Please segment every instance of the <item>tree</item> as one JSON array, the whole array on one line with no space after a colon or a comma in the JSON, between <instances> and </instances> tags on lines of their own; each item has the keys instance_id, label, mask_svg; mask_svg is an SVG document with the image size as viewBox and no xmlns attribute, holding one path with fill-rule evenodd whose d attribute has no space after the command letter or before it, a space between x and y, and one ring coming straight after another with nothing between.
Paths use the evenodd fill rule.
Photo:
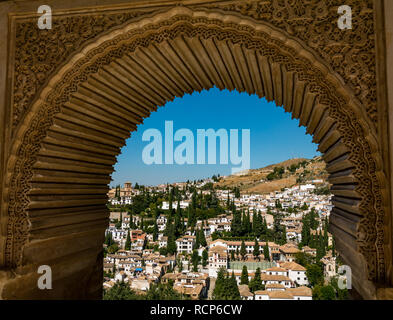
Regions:
<instances>
[{"instance_id":1,"label":"tree","mask_svg":"<svg viewBox=\"0 0 393 320\"><path fill-rule=\"evenodd\" d=\"M233 270L231 276L232 277L228 280L228 300L238 300L241 298L239 290L235 276Z\"/></svg>"},{"instance_id":2,"label":"tree","mask_svg":"<svg viewBox=\"0 0 393 320\"><path fill-rule=\"evenodd\" d=\"M268 243L267 241L264 247L264 259L268 261L270 261L270 256Z\"/></svg>"},{"instance_id":3,"label":"tree","mask_svg":"<svg viewBox=\"0 0 393 320\"><path fill-rule=\"evenodd\" d=\"M130 250L131 248L131 242L130 233L128 230L127 235L127 236L125 244L125 250Z\"/></svg>"},{"instance_id":4,"label":"tree","mask_svg":"<svg viewBox=\"0 0 393 320\"><path fill-rule=\"evenodd\" d=\"M225 268L221 268L218 272L214 291L213 292L213 300L231 300L240 299L240 293L237 284L236 279L233 272L230 278Z\"/></svg>"},{"instance_id":5,"label":"tree","mask_svg":"<svg viewBox=\"0 0 393 320\"><path fill-rule=\"evenodd\" d=\"M172 188L169 195L169 215L172 215L173 197L173 189L174 191L173 186Z\"/></svg>"},{"instance_id":6,"label":"tree","mask_svg":"<svg viewBox=\"0 0 393 320\"><path fill-rule=\"evenodd\" d=\"M310 233L310 223L308 217L307 219L307 215L305 215L302 220L303 224L301 234L301 238L302 238L301 242L302 246L309 245L310 243L311 238Z\"/></svg>"},{"instance_id":7,"label":"tree","mask_svg":"<svg viewBox=\"0 0 393 320\"><path fill-rule=\"evenodd\" d=\"M235 199L236 198L240 198L240 189L237 187L235 187L233 192L234 192Z\"/></svg>"},{"instance_id":8,"label":"tree","mask_svg":"<svg viewBox=\"0 0 393 320\"><path fill-rule=\"evenodd\" d=\"M169 254L173 255L176 251L176 243L174 231L174 226L171 224L169 227L168 237L167 244L167 250Z\"/></svg>"},{"instance_id":9,"label":"tree","mask_svg":"<svg viewBox=\"0 0 393 320\"><path fill-rule=\"evenodd\" d=\"M338 286L338 279L337 277L333 277L330 281L330 285L335 289L336 295L336 299L339 300L348 300L349 298L349 293L347 288L343 289L340 289Z\"/></svg>"},{"instance_id":10,"label":"tree","mask_svg":"<svg viewBox=\"0 0 393 320\"><path fill-rule=\"evenodd\" d=\"M249 214L244 212L243 214L241 231L242 235L246 235L250 233L251 231L251 225L250 218Z\"/></svg>"},{"instance_id":11,"label":"tree","mask_svg":"<svg viewBox=\"0 0 393 320\"><path fill-rule=\"evenodd\" d=\"M215 283L215 287L213 291L213 299L216 300L220 300L224 294L224 290L225 290L224 286L226 269L222 267L221 267L217 273L217 278Z\"/></svg>"},{"instance_id":12,"label":"tree","mask_svg":"<svg viewBox=\"0 0 393 320\"><path fill-rule=\"evenodd\" d=\"M231 231L233 236L241 236L242 232L242 227L241 214L239 211L235 210L234 210L233 214L233 218L231 222Z\"/></svg>"},{"instance_id":13,"label":"tree","mask_svg":"<svg viewBox=\"0 0 393 320\"><path fill-rule=\"evenodd\" d=\"M132 212L129 212L130 218L129 223L129 227L130 229L134 229L135 225L134 227L133 219L133 215Z\"/></svg>"},{"instance_id":14,"label":"tree","mask_svg":"<svg viewBox=\"0 0 393 320\"><path fill-rule=\"evenodd\" d=\"M299 264L304 267L307 267L307 265L312 264L314 259L314 257L309 254L308 254L304 252L299 252L295 254L295 262Z\"/></svg>"},{"instance_id":15,"label":"tree","mask_svg":"<svg viewBox=\"0 0 393 320\"><path fill-rule=\"evenodd\" d=\"M173 284L174 283L170 282L168 284L164 284L160 283L156 284L152 284L150 288L147 292L145 298L147 300L181 300L185 299L182 294L181 294L177 292L173 289Z\"/></svg>"},{"instance_id":16,"label":"tree","mask_svg":"<svg viewBox=\"0 0 393 320\"><path fill-rule=\"evenodd\" d=\"M240 282L240 284L247 284L247 285L249 284L248 273L247 267L248 266L244 265L242 271Z\"/></svg>"},{"instance_id":17,"label":"tree","mask_svg":"<svg viewBox=\"0 0 393 320\"><path fill-rule=\"evenodd\" d=\"M262 283L261 276L261 272L259 266L256 270L254 278L250 281L249 286L250 291L253 292L260 290L264 290L264 286Z\"/></svg>"},{"instance_id":18,"label":"tree","mask_svg":"<svg viewBox=\"0 0 393 320\"><path fill-rule=\"evenodd\" d=\"M306 275L311 286L313 287L319 284L322 284L324 280L324 276L322 267L318 264L311 264L306 267Z\"/></svg>"},{"instance_id":19,"label":"tree","mask_svg":"<svg viewBox=\"0 0 393 320\"><path fill-rule=\"evenodd\" d=\"M245 244L244 240L242 240L241 244L240 253L241 257L242 255L242 260L244 260L247 253Z\"/></svg>"},{"instance_id":20,"label":"tree","mask_svg":"<svg viewBox=\"0 0 393 320\"><path fill-rule=\"evenodd\" d=\"M157 241L158 239L158 234L159 232L157 222L155 218L154 222L153 233L153 241Z\"/></svg>"},{"instance_id":21,"label":"tree","mask_svg":"<svg viewBox=\"0 0 393 320\"><path fill-rule=\"evenodd\" d=\"M107 247L111 246L114 242L113 238L112 237L112 233L110 232L109 231L106 235L104 243L108 246Z\"/></svg>"},{"instance_id":22,"label":"tree","mask_svg":"<svg viewBox=\"0 0 393 320\"><path fill-rule=\"evenodd\" d=\"M253 252L254 257L259 259L260 250L259 245L259 244L256 238L255 239L255 240Z\"/></svg>"},{"instance_id":23,"label":"tree","mask_svg":"<svg viewBox=\"0 0 393 320\"><path fill-rule=\"evenodd\" d=\"M118 222L117 222L115 226L117 228L115 229L120 229L122 225L122 213L120 213L120 218Z\"/></svg>"},{"instance_id":24,"label":"tree","mask_svg":"<svg viewBox=\"0 0 393 320\"><path fill-rule=\"evenodd\" d=\"M205 249L202 253L202 266L205 267L206 267L208 260L208 251Z\"/></svg>"},{"instance_id":25,"label":"tree","mask_svg":"<svg viewBox=\"0 0 393 320\"><path fill-rule=\"evenodd\" d=\"M175 222L175 233L176 237L180 236L182 234L183 228L181 217L181 214L180 205L178 202L178 209L176 210L175 219L174 224Z\"/></svg>"},{"instance_id":26,"label":"tree","mask_svg":"<svg viewBox=\"0 0 393 320\"><path fill-rule=\"evenodd\" d=\"M119 249L118 245L117 243L113 243L112 245L108 247L108 253L112 254L116 253Z\"/></svg>"},{"instance_id":27,"label":"tree","mask_svg":"<svg viewBox=\"0 0 393 320\"><path fill-rule=\"evenodd\" d=\"M331 285L324 286L322 285L316 285L313 289L313 293L312 291L313 296L313 300L336 300L336 294L333 286Z\"/></svg>"},{"instance_id":28,"label":"tree","mask_svg":"<svg viewBox=\"0 0 393 320\"><path fill-rule=\"evenodd\" d=\"M203 226L200 232L200 242L201 246L206 247L207 245L207 243L204 231L203 230Z\"/></svg>"},{"instance_id":29,"label":"tree","mask_svg":"<svg viewBox=\"0 0 393 320\"><path fill-rule=\"evenodd\" d=\"M195 243L194 246L195 249L199 249L200 245L200 233L198 228L196 231Z\"/></svg>"},{"instance_id":30,"label":"tree","mask_svg":"<svg viewBox=\"0 0 393 320\"><path fill-rule=\"evenodd\" d=\"M198 272L198 268L199 258L198 252L195 248L193 251L192 258L193 270L194 272Z\"/></svg>"}]
</instances>

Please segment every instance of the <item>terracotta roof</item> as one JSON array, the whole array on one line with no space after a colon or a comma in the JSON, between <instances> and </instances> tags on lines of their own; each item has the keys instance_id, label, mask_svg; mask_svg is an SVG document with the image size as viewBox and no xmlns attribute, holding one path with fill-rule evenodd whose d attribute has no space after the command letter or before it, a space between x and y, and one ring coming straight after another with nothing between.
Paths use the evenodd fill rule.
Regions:
<instances>
[{"instance_id":1,"label":"terracotta roof","mask_svg":"<svg viewBox=\"0 0 393 320\"><path fill-rule=\"evenodd\" d=\"M258 290L253 293L256 295L267 295L268 291L266 290Z\"/></svg>"},{"instance_id":2,"label":"terracotta roof","mask_svg":"<svg viewBox=\"0 0 393 320\"><path fill-rule=\"evenodd\" d=\"M283 268L279 267L273 267L266 269L267 273L268 271L281 272L287 272L287 270Z\"/></svg>"},{"instance_id":3,"label":"terracotta roof","mask_svg":"<svg viewBox=\"0 0 393 320\"><path fill-rule=\"evenodd\" d=\"M293 246L287 244L282 246L281 245L280 249L282 252L287 253L298 253L300 250L297 248Z\"/></svg>"},{"instance_id":4,"label":"terracotta roof","mask_svg":"<svg viewBox=\"0 0 393 320\"><path fill-rule=\"evenodd\" d=\"M272 291L268 291L267 293L270 299L293 299L293 295L289 292L287 291L276 290Z\"/></svg>"},{"instance_id":5,"label":"terracotta roof","mask_svg":"<svg viewBox=\"0 0 393 320\"><path fill-rule=\"evenodd\" d=\"M261 280L264 281L291 281L289 277L281 275L275 275L261 274Z\"/></svg>"},{"instance_id":6,"label":"terracotta roof","mask_svg":"<svg viewBox=\"0 0 393 320\"><path fill-rule=\"evenodd\" d=\"M253 293L250 292L248 285L240 285L238 286L239 290L241 296L253 296Z\"/></svg>"},{"instance_id":7,"label":"terracotta roof","mask_svg":"<svg viewBox=\"0 0 393 320\"><path fill-rule=\"evenodd\" d=\"M302 287L292 288L288 288L287 291L289 291L292 295L297 296L306 296L311 297L312 295L312 290L309 288L305 286L300 286Z\"/></svg>"},{"instance_id":8,"label":"terracotta roof","mask_svg":"<svg viewBox=\"0 0 393 320\"><path fill-rule=\"evenodd\" d=\"M277 289L285 289L285 286L281 284L273 283L269 283L271 284L266 284L265 288L268 289L268 288Z\"/></svg>"},{"instance_id":9,"label":"terracotta roof","mask_svg":"<svg viewBox=\"0 0 393 320\"><path fill-rule=\"evenodd\" d=\"M306 271L306 268L300 265L295 262L291 261L293 262L285 262L281 264L280 264L282 268L284 268L288 270L301 271Z\"/></svg>"},{"instance_id":10,"label":"terracotta roof","mask_svg":"<svg viewBox=\"0 0 393 320\"><path fill-rule=\"evenodd\" d=\"M225 247L218 245L216 246L215 246L209 249L209 255L210 253L214 253L217 252L215 253L225 254L227 251Z\"/></svg>"}]
</instances>

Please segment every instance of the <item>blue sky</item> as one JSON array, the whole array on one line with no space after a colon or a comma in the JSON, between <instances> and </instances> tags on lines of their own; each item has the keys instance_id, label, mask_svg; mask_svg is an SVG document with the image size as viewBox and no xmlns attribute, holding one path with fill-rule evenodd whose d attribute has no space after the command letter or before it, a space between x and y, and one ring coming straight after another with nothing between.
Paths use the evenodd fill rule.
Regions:
<instances>
[{"instance_id":1,"label":"blue sky","mask_svg":"<svg viewBox=\"0 0 393 320\"><path fill-rule=\"evenodd\" d=\"M144 131L151 128L158 129L162 134L163 161L165 150L164 144L165 134L165 121L173 121L173 131L184 128L191 130L195 138L195 155L196 153L196 145L197 129L227 129L229 134L229 129L250 129L250 167L254 169L289 159L302 157L311 158L319 154L317 150L317 145L312 143L312 137L306 134L305 127L298 127L298 120L291 119L291 114L285 112L282 107L276 107L275 103L244 93L213 88L208 91L196 92L174 100L161 107L148 118L131 135L118 158L112 178L111 186L122 184L127 181L147 185L153 185L191 180L210 177L214 174L229 175L233 166L230 160L226 165L219 164L219 147L217 142L217 164L186 164L182 165L174 164L155 164L147 165L142 160L142 151L150 142L141 140ZM241 136L239 132L240 153L242 151L241 144ZM175 149L182 142L174 142Z\"/></svg>"}]
</instances>

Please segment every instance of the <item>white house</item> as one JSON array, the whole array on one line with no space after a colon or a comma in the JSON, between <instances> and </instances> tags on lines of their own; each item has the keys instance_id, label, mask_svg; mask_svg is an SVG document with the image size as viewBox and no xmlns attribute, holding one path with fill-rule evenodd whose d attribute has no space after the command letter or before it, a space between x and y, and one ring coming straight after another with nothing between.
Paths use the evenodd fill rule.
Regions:
<instances>
[{"instance_id":1,"label":"white house","mask_svg":"<svg viewBox=\"0 0 393 320\"><path fill-rule=\"evenodd\" d=\"M300 286L304 286L308 285L308 279L306 275L306 268L292 261L293 262L284 262L280 264L280 268L281 267L287 270L287 274L291 281L299 285Z\"/></svg>"},{"instance_id":2,"label":"white house","mask_svg":"<svg viewBox=\"0 0 393 320\"><path fill-rule=\"evenodd\" d=\"M187 235L176 240L177 250L178 253L189 254L191 254L193 249L193 246L195 242L195 236Z\"/></svg>"},{"instance_id":3,"label":"white house","mask_svg":"<svg viewBox=\"0 0 393 320\"><path fill-rule=\"evenodd\" d=\"M209 249L208 256L209 254L209 276L212 277L216 278L218 270L222 267L227 268L228 266L228 262L227 251L226 247L218 245L215 245Z\"/></svg>"}]
</instances>

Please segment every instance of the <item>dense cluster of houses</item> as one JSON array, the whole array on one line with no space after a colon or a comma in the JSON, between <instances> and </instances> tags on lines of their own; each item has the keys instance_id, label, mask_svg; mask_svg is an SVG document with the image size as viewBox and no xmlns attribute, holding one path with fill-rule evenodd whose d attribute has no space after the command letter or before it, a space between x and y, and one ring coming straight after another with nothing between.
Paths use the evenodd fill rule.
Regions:
<instances>
[{"instance_id":1,"label":"dense cluster of houses","mask_svg":"<svg viewBox=\"0 0 393 320\"><path fill-rule=\"evenodd\" d=\"M241 248L242 241L228 241L220 239L212 241L211 236L216 231L231 231L232 214L223 214L205 221L198 221L193 232L190 228L176 240L176 256L164 256L152 249L146 249L148 243L150 247L163 248L167 246L168 238L163 234L167 223L167 217L161 214L156 220L159 232L157 241L153 241L152 235L137 229L129 230L130 218L126 213L111 212L112 218L122 219L120 224L111 223L106 232L111 234L113 239L121 249L114 254L108 253L104 261L104 271L111 275L105 278L104 287L109 288L117 281L126 281L135 292L145 293L153 283L172 283L175 290L193 299L206 298L208 294L210 279L217 277L218 270L223 267L234 274L239 285L239 290L243 299L268 300L294 300L312 299L311 289L307 288L308 282L305 268L295 262L295 254L301 251L316 256L316 249L305 246L300 250L297 245L301 240L302 216L314 207L320 220L329 215L331 207L330 196L317 195L313 192L315 184L305 184L264 195L254 195L243 194L238 198L227 190L216 190L217 197L221 202L232 200L237 208L247 210L251 215L258 210L263 216L268 228L273 228L274 218L268 211L268 207L274 208L278 199L286 214L281 223L285 225L287 242L284 246L271 242L259 241L260 255L256 257L254 253L255 241L245 241L246 254L241 260L247 264L250 281L259 266L262 280L266 290L250 292L247 286L240 285L242 262L235 264L230 261L234 252L238 254ZM197 248L200 256L204 250L208 251L208 261L206 267L199 266L198 272L191 272L190 259L195 243L195 229L203 230L207 241L207 247ZM124 188L110 190L109 196L111 204L123 204L132 202L132 196L140 192L131 187L131 183L127 183ZM325 277L330 278L336 275L335 257L329 252L323 259ZM264 249L267 245L269 254L269 264L261 264L265 257ZM131 244L130 250L124 250L128 232L130 232ZM179 205L184 209L190 204L190 200L182 200ZM289 211L285 209L305 206L307 209ZM134 215L134 223L138 223L139 216ZM162 208L169 208L168 203L164 202ZM181 261L181 270L177 265ZM167 187L163 184L160 188Z\"/></svg>"}]
</instances>

